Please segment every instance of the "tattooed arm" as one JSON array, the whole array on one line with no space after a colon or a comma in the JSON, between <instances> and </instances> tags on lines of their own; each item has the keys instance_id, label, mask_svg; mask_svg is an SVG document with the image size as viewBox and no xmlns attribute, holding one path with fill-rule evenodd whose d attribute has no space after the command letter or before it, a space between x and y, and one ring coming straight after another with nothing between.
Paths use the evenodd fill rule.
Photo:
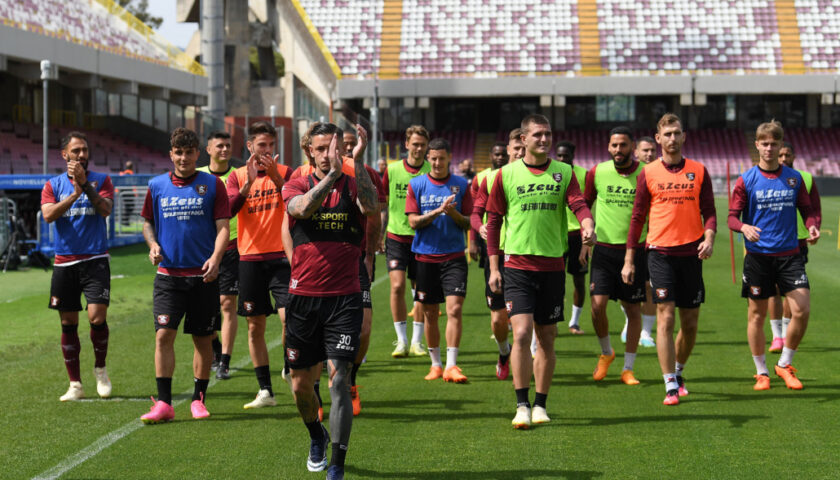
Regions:
<instances>
[{"instance_id":1,"label":"tattooed arm","mask_svg":"<svg viewBox=\"0 0 840 480\"><path fill-rule=\"evenodd\" d=\"M363 162L363 154L367 144L367 134L363 127L357 124L356 127L359 141L353 151L355 176L357 185L357 203L362 213L367 216L373 215L380 212L377 191L368 175Z\"/></svg>"}]
</instances>

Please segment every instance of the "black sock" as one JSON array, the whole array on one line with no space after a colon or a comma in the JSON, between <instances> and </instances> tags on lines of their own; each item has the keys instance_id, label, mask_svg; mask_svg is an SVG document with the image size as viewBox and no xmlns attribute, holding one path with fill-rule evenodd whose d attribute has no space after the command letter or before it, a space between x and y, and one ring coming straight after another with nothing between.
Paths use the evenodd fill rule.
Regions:
<instances>
[{"instance_id":1,"label":"black sock","mask_svg":"<svg viewBox=\"0 0 840 480\"><path fill-rule=\"evenodd\" d=\"M314 383L314 389L319 405L319 407L321 407L323 403L320 394L320 380L319 380Z\"/></svg>"},{"instance_id":2,"label":"black sock","mask_svg":"<svg viewBox=\"0 0 840 480\"><path fill-rule=\"evenodd\" d=\"M229 367L231 356L228 354L221 354L220 363L225 366Z\"/></svg>"},{"instance_id":3,"label":"black sock","mask_svg":"<svg viewBox=\"0 0 840 480\"><path fill-rule=\"evenodd\" d=\"M307 424L305 421L305 425L309 432L311 439L323 439L323 429L319 420L316 420Z\"/></svg>"},{"instance_id":4,"label":"black sock","mask_svg":"<svg viewBox=\"0 0 840 480\"><path fill-rule=\"evenodd\" d=\"M206 391L209 383L209 379L203 379L194 378L194 392L191 400L201 400L206 397Z\"/></svg>"},{"instance_id":5,"label":"black sock","mask_svg":"<svg viewBox=\"0 0 840 480\"><path fill-rule=\"evenodd\" d=\"M343 469L345 463L345 459L347 452L347 446L339 443L332 443L332 449L331 456L330 465L335 465L340 467Z\"/></svg>"},{"instance_id":6,"label":"black sock","mask_svg":"<svg viewBox=\"0 0 840 480\"><path fill-rule=\"evenodd\" d=\"M214 359L218 359L219 357L222 353L222 346L218 336L212 339L212 347L214 354Z\"/></svg>"},{"instance_id":7,"label":"black sock","mask_svg":"<svg viewBox=\"0 0 840 480\"><path fill-rule=\"evenodd\" d=\"M90 329L96 331L101 331L107 328L108 328L107 321L103 321L101 324L96 324L90 323Z\"/></svg>"},{"instance_id":8,"label":"black sock","mask_svg":"<svg viewBox=\"0 0 840 480\"><path fill-rule=\"evenodd\" d=\"M77 333L78 329L78 324L70 325L63 325L62 323L61 327L62 333L68 334L73 333Z\"/></svg>"},{"instance_id":9,"label":"black sock","mask_svg":"<svg viewBox=\"0 0 840 480\"><path fill-rule=\"evenodd\" d=\"M547 393L541 393L537 392L536 391L535 396L534 406L539 406L545 409L546 407Z\"/></svg>"},{"instance_id":10,"label":"black sock","mask_svg":"<svg viewBox=\"0 0 840 480\"><path fill-rule=\"evenodd\" d=\"M501 365L505 365L507 362L509 358L510 354L506 355L501 355L500 353L499 357L499 361Z\"/></svg>"},{"instance_id":11,"label":"black sock","mask_svg":"<svg viewBox=\"0 0 840 480\"><path fill-rule=\"evenodd\" d=\"M258 383L261 390L267 390L271 396L274 396L272 388L270 371L269 369L269 365L265 365L254 368Z\"/></svg>"},{"instance_id":12,"label":"black sock","mask_svg":"<svg viewBox=\"0 0 840 480\"><path fill-rule=\"evenodd\" d=\"M356 379L358 371L361 365L362 364L355 364L354 362L351 372L351 381L350 385L352 386L356 386Z\"/></svg>"},{"instance_id":13,"label":"black sock","mask_svg":"<svg viewBox=\"0 0 840 480\"><path fill-rule=\"evenodd\" d=\"M172 404L172 397L171 393L172 379L171 377L156 377L157 388L158 392L158 400L166 403L170 405Z\"/></svg>"},{"instance_id":14,"label":"black sock","mask_svg":"<svg viewBox=\"0 0 840 480\"><path fill-rule=\"evenodd\" d=\"M529 387L517 389L516 388L515 392L517 400L517 407L521 406L525 406L530 408L530 403L528 399L529 393Z\"/></svg>"}]
</instances>

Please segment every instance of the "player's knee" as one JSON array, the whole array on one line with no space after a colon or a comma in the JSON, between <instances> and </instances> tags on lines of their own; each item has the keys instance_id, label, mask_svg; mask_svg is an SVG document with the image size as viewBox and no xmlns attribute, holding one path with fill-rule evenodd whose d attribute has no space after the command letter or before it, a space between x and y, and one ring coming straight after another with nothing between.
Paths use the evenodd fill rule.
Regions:
<instances>
[{"instance_id":1,"label":"player's knee","mask_svg":"<svg viewBox=\"0 0 840 480\"><path fill-rule=\"evenodd\" d=\"M456 304L454 305L449 305L446 307L447 315L450 319L455 318L461 318L462 310L462 304Z\"/></svg>"},{"instance_id":2,"label":"player's knee","mask_svg":"<svg viewBox=\"0 0 840 480\"><path fill-rule=\"evenodd\" d=\"M349 391L349 379L351 364L346 361L334 361L333 363L334 367L330 373L330 391L333 393L339 393L343 391Z\"/></svg>"}]
</instances>

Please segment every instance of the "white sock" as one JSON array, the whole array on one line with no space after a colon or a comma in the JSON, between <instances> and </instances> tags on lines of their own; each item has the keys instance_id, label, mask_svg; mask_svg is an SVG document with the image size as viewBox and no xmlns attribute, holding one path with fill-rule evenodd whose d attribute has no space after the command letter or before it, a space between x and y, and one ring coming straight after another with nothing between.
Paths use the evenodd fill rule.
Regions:
<instances>
[{"instance_id":1,"label":"white sock","mask_svg":"<svg viewBox=\"0 0 840 480\"><path fill-rule=\"evenodd\" d=\"M582 307L580 307L573 305L572 307L572 311L571 318L569 322L569 326L571 327L575 325L579 325L579 321L582 311Z\"/></svg>"},{"instance_id":2,"label":"white sock","mask_svg":"<svg viewBox=\"0 0 840 480\"><path fill-rule=\"evenodd\" d=\"M413 323L413 327L411 344L415 344L422 343L424 332L424 323L415 321Z\"/></svg>"},{"instance_id":3,"label":"white sock","mask_svg":"<svg viewBox=\"0 0 840 480\"><path fill-rule=\"evenodd\" d=\"M532 332L532 337L530 349L531 349L532 356L536 356L537 346L537 337L535 331Z\"/></svg>"},{"instance_id":4,"label":"white sock","mask_svg":"<svg viewBox=\"0 0 840 480\"><path fill-rule=\"evenodd\" d=\"M619 305L625 317L625 329L629 319L628 318L626 311L623 305Z\"/></svg>"},{"instance_id":5,"label":"white sock","mask_svg":"<svg viewBox=\"0 0 840 480\"><path fill-rule=\"evenodd\" d=\"M786 338L787 327L791 321L791 318L784 317L782 320L782 333L781 338Z\"/></svg>"},{"instance_id":6,"label":"white sock","mask_svg":"<svg viewBox=\"0 0 840 480\"><path fill-rule=\"evenodd\" d=\"M777 365L781 367L785 367L791 364L793 357L796 352L797 351L784 346L779 360L778 361Z\"/></svg>"},{"instance_id":7,"label":"white sock","mask_svg":"<svg viewBox=\"0 0 840 480\"><path fill-rule=\"evenodd\" d=\"M453 366L457 365L457 359L459 348L455 347L447 347L446 352L447 357L446 368L449 368Z\"/></svg>"},{"instance_id":8,"label":"white sock","mask_svg":"<svg viewBox=\"0 0 840 480\"><path fill-rule=\"evenodd\" d=\"M656 315L642 315L642 324L643 332L647 332L648 335L652 337L652 329L656 320Z\"/></svg>"},{"instance_id":9,"label":"white sock","mask_svg":"<svg viewBox=\"0 0 840 480\"><path fill-rule=\"evenodd\" d=\"M612 355L613 351L611 345L609 335L597 338L601 347L602 354L608 356Z\"/></svg>"},{"instance_id":10,"label":"white sock","mask_svg":"<svg viewBox=\"0 0 840 480\"><path fill-rule=\"evenodd\" d=\"M407 322L403 321L401 322L394 322L394 326L397 336L397 342L407 343Z\"/></svg>"},{"instance_id":11,"label":"white sock","mask_svg":"<svg viewBox=\"0 0 840 480\"><path fill-rule=\"evenodd\" d=\"M624 357L624 366L623 370L633 370L636 357L636 353L625 352Z\"/></svg>"},{"instance_id":12,"label":"white sock","mask_svg":"<svg viewBox=\"0 0 840 480\"><path fill-rule=\"evenodd\" d=\"M784 337L783 328L783 319L770 319L770 325L773 337L776 338Z\"/></svg>"},{"instance_id":13,"label":"white sock","mask_svg":"<svg viewBox=\"0 0 840 480\"><path fill-rule=\"evenodd\" d=\"M511 350L510 343L506 340L500 344L497 339L498 350L499 348L499 354L504 356L509 355Z\"/></svg>"},{"instance_id":14,"label":"white sock","mask_svg":"<svg viewBox=\"0 0 840 480\"><path fill-rule=\"evenodd\" d=\"M682 373L685 366L686 365L678 362L675 362L675 374L678 376L682 376Z\"/></svg>"},{"instance_id":15,"label":"white sock","mask_svg":"<svg viewBox=\"0 0 840 480\"><path fill-rule=\"evenodd\" d=\"M663 374L663 378L665 382L665 386L666 392L673 390L678 390L679 386L674 373L670 373L666 374Z\"/></svg>"},{"instance_id":16,"label":"white sock","mask_svg":"<svg viewBox=\"0 0 840 480\"><path fill-rule=\"evenodd\" d=\"M431 360L431 364L434 368L434 366L441 367L442 365L440 357L440 347L433 348L429 347L427 350L429 354Z\"/></svg>"},{"instance_id":17,"label":"white sock","mask_svg":"<svg viewBox=\"0 0 840 480\"><path fill-rule=\"evenodd\" d=\"M758 375L769 375L769 371L766 365L766 360L764 354L756 356L757 355L752 356L756 369Z\"/></svg>"}]
</instances>

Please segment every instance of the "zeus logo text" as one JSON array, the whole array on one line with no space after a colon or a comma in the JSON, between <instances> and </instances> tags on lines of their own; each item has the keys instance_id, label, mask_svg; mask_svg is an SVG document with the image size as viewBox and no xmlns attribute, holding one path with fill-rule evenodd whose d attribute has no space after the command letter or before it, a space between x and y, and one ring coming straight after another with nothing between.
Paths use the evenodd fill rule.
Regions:
<instances>
[{"instance_id":1,"label":"zeus logo text","mask_svg":"<svg viewBox=\"0 0 840 480\"><path fill-rule=\"evenodd\" d=\"M563 190L563 186L558 184L559 185L543 184L528 184L530 185L517 186L517 194L522 194L536 192L559 192Z\"/></svg>"}]
</instances>

